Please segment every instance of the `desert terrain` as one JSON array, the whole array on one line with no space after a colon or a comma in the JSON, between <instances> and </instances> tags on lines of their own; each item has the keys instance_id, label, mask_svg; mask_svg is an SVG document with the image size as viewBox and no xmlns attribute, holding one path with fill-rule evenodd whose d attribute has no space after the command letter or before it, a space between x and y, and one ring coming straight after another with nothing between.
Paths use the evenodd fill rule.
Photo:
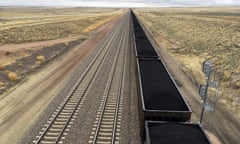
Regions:
<instances>
[{"instance_id":1,"label":"desert terrain","mask_svg":"<svg viewBox=\"0 0 240 144\"><path fill-rule=\"evenodd\" d=\"M87 8L74 8L36 7L32 8L6 7L0 7L0 123L0 143L25 143L31 141L45 122L61 100L87 66L89 59L93 57L97 52L96 48L107 34L118 22L122 15L126 10L121 9ZM240 68L239 63L240 37L239 33L240 21L240 7L221 7L219 8L178 8L144 9L134 9L134 11L150 35L152 40L156 41L158 47L161 55L164 59L179 87L184 91L187 96L186 98L190 105L193 111L192 122L199 122L199 118L201 103L201 99L197 93L199 85L205 83L205 79L202 71L202 62L209 59L215 66L223 68L223 79L221 82L221 92L217 104L217 111L212 118L211 123L207 120L207 113L205 113L204 122L204 126L208 131L210 139L215 139L216 144L220 143L216 135L224 142L236 142L239 138L238 134L240 113L240 100L239 96L240 92ZM138 136L135 129L131 129L128 133L137 136L130 138L134 141ZM137 119L132 119L132 117L126 117L134 127ZM129 108L135 109L135 100L133 99ZM137 118L137 114L133 112L133 118ZM233 125L227 125L229 121ZM214 132L219 129L219 133ZM224 123L224 127L220 127Z\"/></svg>"},{"instance_id":2,"label":"desert terrain","mask_svg":"<svg viewBox=\"0 0 240 144\"><path fill-rule=\"evenodd\" d=\"M0 88L0 93L3 93L5 90L14 85L27 75L27 73L37 68L41 65L60 55L88 38L88 36L93 30L106 23L121 13L121 10L117 9L101 9L79 8L37 8L1 7L0 16Z\"/></svg>"},{"instance_id":3,"label":"desert terrain","mask_svg":"<svg viewBox=\"0 0 240 144\"><path fill-rule=\"evenodd\" d=\"M204 117L203 124L207 129L215 129L215 132L219 130L218 128L213 128L221 126L216 122L226 119L226 125L231 122L228 118L234 119L239 127L240 111L240 101L239 97L240 91L240 68L239 64L240 54L239 56L240 48L240 7L216 7L210 8L166 8L144 9L134 9L138 17L158 46L166 48L166 51L161 49L160 52L165 61L172 71L177 83L181 87L186 86L185 93L193 111L193 115L192 120L195 122L199 122L199 118L201 107L196 107L196 105L200 105L201 101L194 103L195 99L192 92L197 90L200 84L205 84L205 78L202 69L202 63L206 60L211 61L213 66L223 70L223 73L221 82L220 95L217 100L216 111L221 109L221 113L228 114L221 118L218 112L212 113L206 112ZM231 133L232 129L224 128L227 133ZM190 83L186 83L183 76L186 76ZM176 62L178 66L172 64ZM174 62L171 63L172 57ZM232 139L228 137L227 139Z\"/></svg>"}]
</instances>

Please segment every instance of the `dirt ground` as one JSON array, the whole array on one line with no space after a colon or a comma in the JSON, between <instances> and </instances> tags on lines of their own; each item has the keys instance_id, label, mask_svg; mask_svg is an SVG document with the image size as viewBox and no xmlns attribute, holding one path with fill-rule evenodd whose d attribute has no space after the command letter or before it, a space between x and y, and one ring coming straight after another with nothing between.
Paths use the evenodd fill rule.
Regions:
<instances>
[{"instance_id":1,"label":"dirt ground","mask_svg":"<svg viewBox=\"0 0 240 144\"><path fill-rule=\"evenodd\" d=\"M81 44L77 44L72 50L50 62L37 72L30 74L26 77L22 81L0 96L0 144L13 143L19 143L22 138L24 133L31 127L51 101L55 98L56 94L61 90L73 73L97 45L106 34L115 24L120 16L115 18L109 23L104 25L99 28L93 33L90 36L86 41Z\"/></svg>"}]
</instances>

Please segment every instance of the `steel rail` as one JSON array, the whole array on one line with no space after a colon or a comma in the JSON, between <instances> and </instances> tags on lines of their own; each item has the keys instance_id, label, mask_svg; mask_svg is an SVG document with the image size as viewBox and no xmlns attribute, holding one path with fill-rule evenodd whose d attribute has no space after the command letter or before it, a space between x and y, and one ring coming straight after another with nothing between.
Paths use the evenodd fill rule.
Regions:
<instances>
[{"instance_id":1,"label":"steel rail","mask_svg":"<svg viewBox=\"0 0 240 144\"><path fill-rule=\"evenodd\" d=\"M123 87L123 83L125 79L124 74L125 73L126 73L127 58L128 54L127 46L126 46L125 50L125 54L124 63L122 66L123 71L122 72L121 74L122 78L119 82L119 85L121 90L119 94L118 95L118 100L119 102L117 104L117 111L115 111L115 119L114 124L117 124L117 122L119 114L120 105L121 101L121 97L119 97L123 95L123 90L122 92ZM116 128L118 126L114 126L113 132L112 135L112 141L111 143L113 144L115 142ZM127 45L128 44L129 40L129 34L126 40ZM129 22L130 24L130 21Z\"/></svg>"}]
</instances>

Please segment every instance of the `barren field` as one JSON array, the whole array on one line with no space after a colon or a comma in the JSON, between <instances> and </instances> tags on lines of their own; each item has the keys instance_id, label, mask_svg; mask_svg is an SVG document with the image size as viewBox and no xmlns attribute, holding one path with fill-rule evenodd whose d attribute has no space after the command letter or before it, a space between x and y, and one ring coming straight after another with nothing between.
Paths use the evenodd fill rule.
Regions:
<instances>
[{"instance_id":1,"label":"barren field","mask_svg":"<svg viewBox=\"0 0 240 144\"><path fill-rule=\"evenodd\" d=\"M48 40L78 35L84 33L88 33L89 26L96 27L97 23L104 23L101 21L105 21L115 14L119 12L118 9L88 9L84 8L74 9L76 8L71 9L59 8L32 8L34 9L29 8L26 10L19 8L1 8L0 15L1 18L0 23L0 45L8 43L16 43L27 42Z\"/></svg>"},{"instance_id":2,"label":"barren field","mask_svg":"<svg viewBox=\"0 0 240 144\"><path fill-rule=\"evenodd\" d=\"M5 90L14 85L27 75L29 72L34 71L42 65L84 41L92 31L123 13L121 9L109 9L97 8L93 9L87 8L50 8L40 7L30 8L0 7L0 93L3 93Z\"/></svg>"}]
</instances>

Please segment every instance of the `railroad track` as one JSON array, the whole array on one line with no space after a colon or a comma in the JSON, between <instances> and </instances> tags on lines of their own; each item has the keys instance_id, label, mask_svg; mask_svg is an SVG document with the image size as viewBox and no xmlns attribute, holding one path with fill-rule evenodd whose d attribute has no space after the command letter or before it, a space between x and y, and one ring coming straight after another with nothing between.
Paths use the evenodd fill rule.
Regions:
<instances>
[{"instance_id":1,"label":"railroad track","mask_svg":"<svg viewBox=\"0 0 240 144\"><path fill-rule=\"evenodd\" d=\"M37 138L31 142L34 144L44 144L59 143L63 143L63 142L71 127L71 126L75 120L78 113L82 106L83 105L88 93L96 78L99 72L103 67L104 63L105 63L110 60L107 59L109 54L112 53L111 49L114 45L114 41L119 37L115 36L122 32L120 32L122 24L120 22L108 35L104 42L99 46L101 46L98 53L96 55L91 63L68 94L59 105L36 137Z\"/></svg>"},{"instance_id":2,"label":"railroad track","mask_svg":"<svg viewBox=\"0 0 240 144\"><path fill-rule=\"evenodd\" d=\"M124 85L125 69L127 61L126 60L128 55L127 52L129 50L125 49L129 46L125 45L128 44L129 37L127 36L128 30L126 30L122 35L120 41L124 41L126 43L119 43L118 47L117 56L115 57L113 67L111 68L111 72L110 72L108 81L105 87L103 96L100 102L100 104L92 130L88 143L95 144L95 143L100 144L105 143L103 144L110 143L115 144L119 143L120 137L120 133L121 119L123 107L122 101L123 89ZM126 29L130 27L129 22L130 24L129 20L123 25Z\"/></svg>"}]
</instances>

